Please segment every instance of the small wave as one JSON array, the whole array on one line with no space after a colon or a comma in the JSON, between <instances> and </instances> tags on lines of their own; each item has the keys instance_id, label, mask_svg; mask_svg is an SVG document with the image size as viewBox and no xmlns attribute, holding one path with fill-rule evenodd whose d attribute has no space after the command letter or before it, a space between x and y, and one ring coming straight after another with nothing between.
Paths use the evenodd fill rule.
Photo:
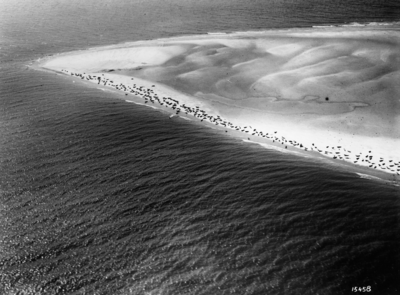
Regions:
<instances>
[{"instance_id":1,"label":"small wave","mask_svg":"<svg viewBox=\"0 0 400 295\"><path fill-rule=\"evenodd\" d=\"M331 28L336 26L333 25L316 25L312 26L312 28Z\"/></svg>"},{"instance_id":2,"label":"small wave","mask_svg":"<svg viewBox=\"0 0 400 295\"><path fill-rule=\"evenodd\" d=\"M360 173L356 173L360 178L364 179L373 180L377 181L384 182L387 184L389 184L396 187L400 187L400 183L398 181L394 180L387 180L374 176L366 174Z\"/></svg>"},{"instance_id":3,"label":"small wave","mask_svg":"<svg viewBox=\"0 0 400 295\"><path fill-rule=\"evenodd\" d=\"M325 25L315 25L311 27L315 28L324 28L343 27L365 27L384 26L400 26L400 22L396 21L394 22L368 22L366 23L354 22L346 24Z\"/></svg>"},{"instance_id":4,"label":"small wave","mask_svg":"<svg viewBox=\"0 0 400 295\"><path fill-rule=\"evenodd\" d=\"M379 180L381 181L384 180L378 177L366 174L360 173L355 173L361 177L359 178L374 180Z\"/></svg>"},{"instance_id":5,"label":"small wave","mask_svg":"<svg viewBox=\"0 0 400 295\"><path fill-rule=\"evenodd\" d=\"M254 141L243 139L241 140L244 142L251 143L259 145L263 147L264 148L268 149L272 149L280 152L294 154L302 156L307 158L311 156L308 156L303 153L298 152L291 150L290 150L273 145L268 144L266 143L262 143Z\"/></svg>"},{"instance_id":6,"label":"small wave","mask_svg":"<svg viewBox=\"0 0 400 295\"><path fill-rule=\"evenodd\" d=\"M113 93L113 90L104 88L99 88L98 86L97 90L98 89L105 92L109 92ZM73 81L74 83L76 82L74 81Z\"/></svg>"},{"instance_id":7,"label":"small wave","mask_svg":"<svg viewBox=\"0 0 400 295\"><path fill-rule=\"evenodd\" d=\"M346 27L353 26L357 27L355 26L393 26L400 25L400 22L373 22L363 23L353 22L353 23L341 25L341 26Z\"/></svg>"}]
</instances>

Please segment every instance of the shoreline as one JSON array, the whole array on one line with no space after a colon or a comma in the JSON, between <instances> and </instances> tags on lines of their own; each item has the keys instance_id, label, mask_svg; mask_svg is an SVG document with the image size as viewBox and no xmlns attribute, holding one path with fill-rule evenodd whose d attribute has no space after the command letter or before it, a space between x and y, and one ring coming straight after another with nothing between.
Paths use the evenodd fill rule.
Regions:
<instances>
[{"instance_id":1,"label":"shoreline","mask_svg":"<svg viewBox=\"0 0 400 295\"><path fill-rule=\"evenodd\" d=\"M97 88L111 90L116 93L123 95L126 101L144 105L149 104L154 108L168 114L187 118L195 123L201 123L206 126L220 130L227 135L247 141L253 142L267 148L272 148L298 155L319 159L334 166L347 168L365 179L369 175L388 181L400 182L400 159L395 159L378 157L379 162L372 162L372 154L356 152L350 156L352 152L343 145L325 147L325 143L317 141L311 145L290 138L292 134L281 134L281 131L263 130L242 124L246 116L240 117L234 123L234 116L229 116L230 112L224 112L223 108L216 108L212 100L202 100L179 91L157 81L150 81L134 76L116 74L114 70L110 72L100 71L80 72L67 67L45 66L52 60L56 60L60 57L73 57L77 55L100 49L86 49L88 50L70 52L39 59L35 64L34 68L66 75L83 82L87 82ZM139 41L141 45L153 46L159 42L166 42L158 40ZM183 41L179 38L167 38L171 44ZM222 38L220 34L210 36L212 40ZM201 35L205 39L209 39L210 35ZM161 48L156 45L155 53ZM186 36L182 39L194 38ZM158 63L162 64L166 61L162 60ZM131 48L137 48L130 43ZM182 53L182 48L177 49Z\"/></svg>"}]
</instances>

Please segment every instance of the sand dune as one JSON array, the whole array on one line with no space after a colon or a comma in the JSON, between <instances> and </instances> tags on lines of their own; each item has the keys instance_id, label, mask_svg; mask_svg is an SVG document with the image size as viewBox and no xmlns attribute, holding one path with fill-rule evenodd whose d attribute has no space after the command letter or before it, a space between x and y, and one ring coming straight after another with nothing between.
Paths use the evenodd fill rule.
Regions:
<instances>
[{"instance_id":1,"label":"sand dune","mask_svg":"<svg viewBox=\"0 0 400 295\"><path fill-rule=\"evenodd\" d=\"M345 146L353 155L367 153L371 150L378 156L396 162L400 162L400 101L400 31L396 28L332 28L261 32L253 33L181 37L141 42L137 45L122 46L93 49L54 57L44 62L42 66L48 69L72 73L99 75L105 73L114 80L128 82L121 77L133 77L168 87L170 96L175 92L188 104L199 105L236 126L251 126L263 132L277 130L283 136L292 138L313 150L330 157L334 157L323 146ZM366 166L372 164L344 155L343 160ZM382 167L371 168L384 170Z\"/></svg>"},{"instance_id":2,"label":"sand dune","mask_svg":"<svg viewBox=\"0 0 400 295\"><path fill-rule=\"evenodd\" d=\"M61 68L68 64L68 67L77 71L81 71L94 72L106 69L110 70L135 68L141 66L151 66L163 64L170 59L186 51L185 46L179 45L181 46L155 47L145 47L125 48L115 49L84 52L84 53L58 57L51 60L43 66L47 68Z\"/></svg>"}]
</instances>

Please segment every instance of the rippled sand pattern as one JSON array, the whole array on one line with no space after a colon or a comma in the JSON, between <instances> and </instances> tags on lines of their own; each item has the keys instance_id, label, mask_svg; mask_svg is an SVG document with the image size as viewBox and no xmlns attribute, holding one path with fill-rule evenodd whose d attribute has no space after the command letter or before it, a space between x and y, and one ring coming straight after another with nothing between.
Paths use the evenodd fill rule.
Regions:
<instances>
[{"instance_id":1,"label":"rippled sand pattern","mask_svg":"<svg viewBox=\"0 0 400 295\"><path fill-rule=\"evenodd\" d=\"M297 141L305 151L316 151L329 157L396 174L400 173L400 158L397 152L400 148L400 57L400 34L397 28L321 28L181 37L137 42L98 48L61 55L46 61L43 67L88 78L87 73L107 74L112 84L119 85L127 91L131 86L121 77L126 76L165 86L174 91L167 95L184 102L193 108L197 105L224 119L225 123L244 127L259 132L280 134L279 142Z\"/></svg>"},{"instance_id":2,"label":"rippled sand pattern","mask_svg":"<svg viewBox=\"0 0 400 295\"><path fill-rule=\"evenodd\" d=\"M384 136L396 138L400 136L399 120L400 106L399 108L400 87L397 82L400 81L399 39L387 37L380 31L367 34L358 32L332 35L326 34L303 34L276 35L263 38L242 37L241 39L212 39L201 41L186 41L192 47L186 47L185 53L172 58L163 65L135 70L132 74L155 81L162 82L175 88L203 99L207 99L235 106L278 114L296 116L298 120L311 119L328 128L344 132L375 136Z\"/></svg>"}]
</instances>

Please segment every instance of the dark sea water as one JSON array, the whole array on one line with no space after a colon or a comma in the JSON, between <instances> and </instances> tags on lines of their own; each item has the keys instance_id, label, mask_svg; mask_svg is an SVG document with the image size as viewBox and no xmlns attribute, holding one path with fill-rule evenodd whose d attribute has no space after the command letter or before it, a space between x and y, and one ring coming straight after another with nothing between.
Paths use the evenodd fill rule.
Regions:
<instances>
[{"instance_id":1,"label":"dark sea water","mask_svg":"<svg viewBox=\"0 0 400 295\"><path fill-rule=\"evenodd\" d=\"M351 294L353 287L369 287L373 294L400 294L400 192L398 187L382 182L359 178L356 174L312 160L269 150L225 136L220 132L177 118L171 120L164 114L145 107L125 102L113 94L75 84L62 76L33 70L27 67L33 60L52 54L90 47L145 39L220 31L241 31L352 23L395 22L400 21L400 2L396 0L335 0L215 1L208 0L124 1L46 1L0 0L0 294L150 294L154 295L225 294Z\"/></svg>"}]
</instances>

